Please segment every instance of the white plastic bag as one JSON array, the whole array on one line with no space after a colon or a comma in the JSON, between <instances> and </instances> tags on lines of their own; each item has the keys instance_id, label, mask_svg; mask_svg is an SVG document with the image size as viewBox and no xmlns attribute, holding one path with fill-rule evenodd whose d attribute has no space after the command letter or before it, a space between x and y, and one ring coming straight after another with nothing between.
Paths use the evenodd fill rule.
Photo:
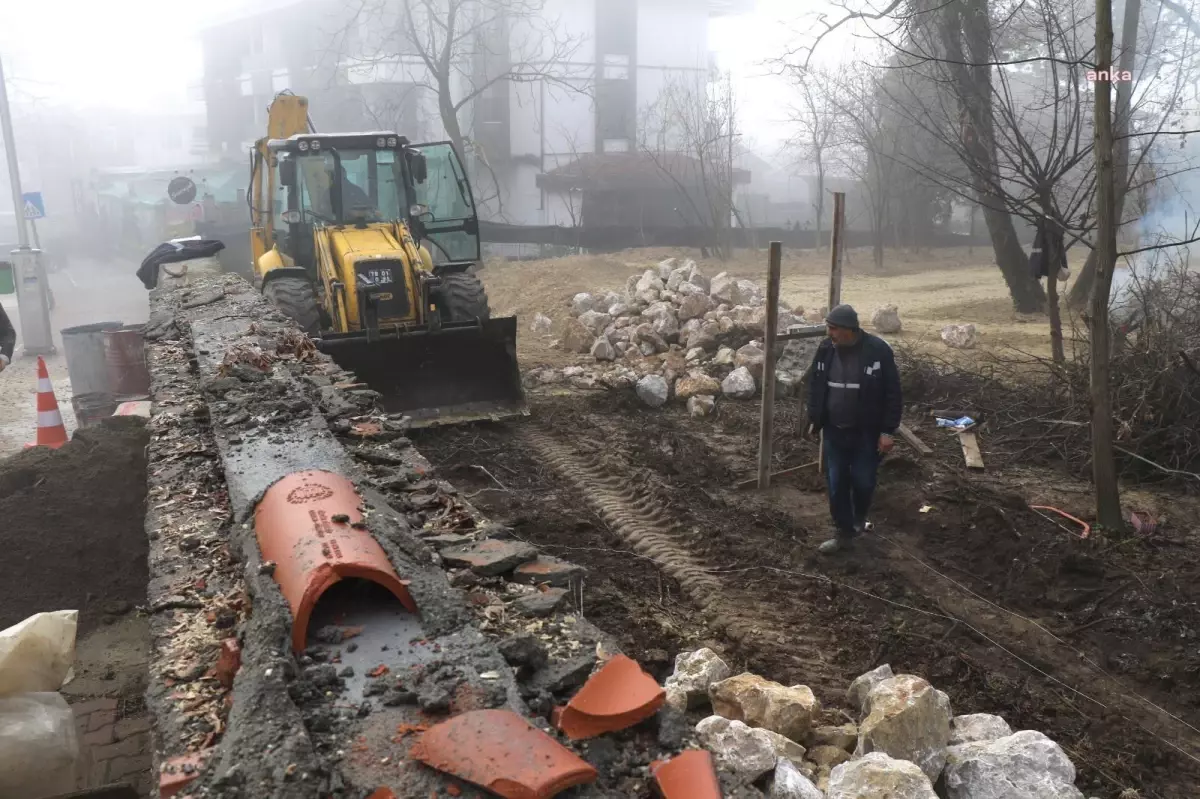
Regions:
<instances>
[{"instance_id":1,"label":"white plastic bag","mask_svg":"<svg viewBox=\"0 0 1200 799\"><path fill-rule=\"evenodd\" d=\"M73 711L63 697L56 692L35 692L0 698L0 799L41 799L74 791L80 756Z\"/></svg>"},{"instance_id":2,"label":"white plastic bag","mask_svg":"<svg viewBox=\"0 0 1200 799\"><path fill-rule=\"evenodd\" d=\"M13 626L0 632L0 698L16 694L59 690L70 674L75 655L75 644L78 610L63 610L36 614Z\"/></svg>"}]
</instances>

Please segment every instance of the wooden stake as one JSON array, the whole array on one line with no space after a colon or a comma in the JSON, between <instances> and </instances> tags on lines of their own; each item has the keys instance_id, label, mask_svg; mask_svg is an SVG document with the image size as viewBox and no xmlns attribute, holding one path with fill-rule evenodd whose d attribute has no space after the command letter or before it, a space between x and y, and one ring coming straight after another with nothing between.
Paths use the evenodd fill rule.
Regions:
<instances>
[{"instance_id":1,"label":"wooden stake","mask_svg":"<svg viewBox=\"0 0 1200 799\"><path fill-rule=\"evenodd\" d=\"M923 455L929 455L933 453L932 449L917 437L915 433L905 425L901 423L896 432L914 449Z\"/></svg>"},{"instance_id":2,"label":"wooden stake","mask_svg":"<svg viewBox=\"0 0 1200 799\"><path fill-rule=\"evenodd\" d=\"M768 488L770 483L770 467L772 452L775 375L775 347L777 331L782 247L781 242L771 242L769 250L767 293L767 315L764 334L764 350L765 354L762 379L762 405L760 427L758 486L761 490Z\"/></svg>"},{"instance_id":3,"label":"wooden stake","mask_svg":"<svg viewBox=\"0 0 1200 799\"><path fill-rule=\"evenodd\" d=\"M834 213L831 234L831 269L827 310L831 310L841 303L841 293L843 269L843 251L845 216L845 192L834 192ZM818 469L823 475L825 470L824 457L824 435L823 430L820 435L819 446ZM818 420L810 420L814 423Z\"/></svg>"},{"instance_id":4,"label":"wooden stake","mask_svg":"<svg viewBox=\"0 0 1200 799\"><path fill-rule=\"evenodd\" d=\"M834 195L834 215L831 236L831 267L828 306L829 310L841 303L841 293L843 269L843 258L845 215L845 194L837 191Z\"/></svg>"}]
</instances>

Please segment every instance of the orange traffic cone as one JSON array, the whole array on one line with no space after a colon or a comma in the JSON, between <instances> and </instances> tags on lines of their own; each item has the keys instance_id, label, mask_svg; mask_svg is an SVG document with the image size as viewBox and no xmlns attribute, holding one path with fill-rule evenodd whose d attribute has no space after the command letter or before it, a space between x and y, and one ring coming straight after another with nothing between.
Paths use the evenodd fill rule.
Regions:
<instances>
[{"instance_id":1,"label":"orange traffic cone","mask_svg":"<svg viewBox=\"0 0 1200 799\"><path fill-rule=\"evenodd\" d=\"M37 406L37 421L36 442L26 445L26 448L45 446L56 449L67 443L68 439L62 417L45 362L39 355L38 362Z\"/></svg>"}]
</instances>

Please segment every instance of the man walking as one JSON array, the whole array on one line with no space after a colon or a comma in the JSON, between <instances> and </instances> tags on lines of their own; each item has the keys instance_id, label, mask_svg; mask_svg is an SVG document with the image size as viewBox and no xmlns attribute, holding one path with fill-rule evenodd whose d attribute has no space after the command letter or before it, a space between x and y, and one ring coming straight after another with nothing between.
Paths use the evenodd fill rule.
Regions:
<instances>
[{"instance_id":1,"label":"man walking","mask_svg":"<svg viewBox=\"0 0 1200 799\"><path fill-rule=\"evenodd\" d=\"M852 549L855 537L869 527L867 518L875 486L880 456L890 451L894 444L893 436L901 421L902 401L899 375L892 349L885 341L862 330L855 309L843 304L832 309L826 317L827 337L818 348L811 371L807 404L811 433L823 432L823 450L831 514L836 536L819 547L821 554L832 554Z\"/></svg>"},{"instance_id":2,"label":"man walking","mask_svg":"<svg viewBox=\"0 0 1200 799\"><path fill-rule=\"evenodd\" d=\"M11 361L14 352L16 339L16 331L2 306L0 306L0 372L4 371Z\"/></svg>"}]
</instances>

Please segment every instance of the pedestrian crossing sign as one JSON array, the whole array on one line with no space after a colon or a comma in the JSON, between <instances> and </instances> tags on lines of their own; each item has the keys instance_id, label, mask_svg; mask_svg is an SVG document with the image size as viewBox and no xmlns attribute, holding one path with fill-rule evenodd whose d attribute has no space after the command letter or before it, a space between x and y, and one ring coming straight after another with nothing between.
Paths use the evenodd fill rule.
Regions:
<instances>
[{"instance_id":1,"label":"pedestrian crossing sign","mask_svg":"<svg viewBox=\"0 0 1200 799\"><path fill-rule=\"evenodd\" d=\"M30 221L44 218L46 216L43 198L41 192L28 192L22 194L23 208L23 214L25 219Z\"/></svg>"}]
</instances>

